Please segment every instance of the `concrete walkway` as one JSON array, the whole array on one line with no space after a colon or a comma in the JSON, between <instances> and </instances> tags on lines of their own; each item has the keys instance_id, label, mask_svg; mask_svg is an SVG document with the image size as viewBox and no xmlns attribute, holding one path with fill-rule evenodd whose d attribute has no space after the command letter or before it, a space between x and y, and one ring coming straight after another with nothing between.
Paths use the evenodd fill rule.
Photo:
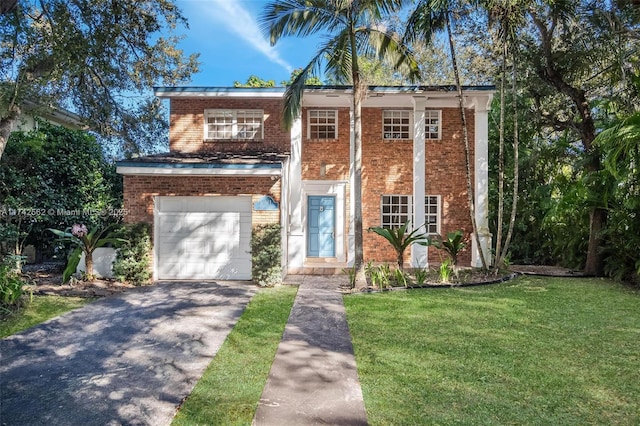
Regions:
<instances>
[{"instance_id":1,"label":"concrete walkway","mask_svg":"<svg viewBox=\"0 0 640 426\"><path fill-rule=\"evenodd\" d=\"M253 422L255 426L286 425L366 425L367 422L362 393L357 374L355 360L342 297L338 290L340 280L335 277L304 276L274 361Z\"/></svg>"},{"instance_id":2,"label":"concrete walkway","mask_svg":"<svg viewBox=\"0 0 640 426\"><path fill-rule=\"evenodd\" d=\"M0 341L0 425L170 425L179 404L190 392L240 316L257 289L244 283L161 283L97 301L60 317Z\"/></svg>"}]
</instances>

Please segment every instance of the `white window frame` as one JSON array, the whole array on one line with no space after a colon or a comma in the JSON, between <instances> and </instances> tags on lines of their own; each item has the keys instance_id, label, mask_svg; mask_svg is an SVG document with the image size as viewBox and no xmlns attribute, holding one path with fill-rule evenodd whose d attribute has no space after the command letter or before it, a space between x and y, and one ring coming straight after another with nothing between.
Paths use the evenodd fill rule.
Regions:
<instances>
[{"instance_id":1,"label":"white window frame","mask_svg":"<svg viewBox=\"0 0 640 426\"><path fill-rule=\"evenodd\" d=\"M383 110L382 125L382 135L384 140L408 140L412 139L412 110ZM402 122L406 119L406 123Z\"/></svg>"},{"instance_id":2,"label":"white window frame","mask_svg":"<svg viewBox=\"0 0 640 426\"><path fill-rule=\"evenodd\" d=\"M441 140L442 136L442 110L431 110L427 109L425 112L425 140Z\"/></svg>"},{"instance_id":3,"label":"white window frame","mask_svg":"<svg viewBox=\"0 0 640 426\"><path fill-rule=\"evenodd\" d=\"M264 111L257 109L206 109L204 112L204 139L209 141L230 140L252 140L256 141L264 139ZM209 118L223 118L228 119L224 122L218 123L209 123ZM247 118L255 120L259 118L259 123L256 121L242 122ZM210 131L210 125L214 126L214 130ZM247 137L248 133L253 133L251 137Z\"/></svg>"},{"instance_id":4,"label":"white window frame","mask_svg":"<svg viewBox=\"0 0 640 426\"><path fill-rule=\"evenodd\" d=\"M424 225L426 233L430 235L439 235L441 228L441 195L425 195L425 212Z\"/></svg>"},{"instance_id":5,"label":"white window frame","mask_svg":"<svg viewBox=\"0 0 640 426\"><path fill-rule=\"evenodd\" d=\"M338 139L338 111L329 109L309 109L307 115L307 138L315 140L334 140ZM328 136L329 131L325 129L328 137L314 137L312 129L315 127L319 128L323 126L328 127L333 126L333 137ZM312 123L313 113L318 114L317 119L322 118L326 119L325 123L315 122L317 123ZM322 133L319 129L317 133ZM324 114L324 117L319 116ZM333 119L333 122L328 121Z\"/></svg>"},{"instance_id":6,"label":"white window frame","mask_svg":"<svg viewBox=\"0 0 640 426\"><path fill-rule=\"evenodd\" d=\"M411 195L393 194L383 194L380 198L380 226L388 229L401 227L406 221L411 221L413 216L413 208L412 201L413 197Z\"/></svg>"}]
</instances>

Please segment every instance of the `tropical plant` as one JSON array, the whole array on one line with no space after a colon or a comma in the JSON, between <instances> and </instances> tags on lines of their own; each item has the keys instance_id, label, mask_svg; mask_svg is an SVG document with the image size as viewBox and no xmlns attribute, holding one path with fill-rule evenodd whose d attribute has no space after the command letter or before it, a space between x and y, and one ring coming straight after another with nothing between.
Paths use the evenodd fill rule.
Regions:
<instances>
[{"instance_id":1,"label":"tropical plant","mask_svg":"<svg viewBox=\"0 0 640 426\"><path fill-rule=\"evenodd\" d=\"M358 286L366 285L363 256L362 187L362 103L367 91L367 85L363 79L359 60L360 56L373 57L392 65L392 69L406 75L413 81L419 76L418 64L399 36L381 23L388 14L399 9L403 2L396 0L371 0L349 1L323 0L275 0L267 5L260 19L262 24L269 35L271 44L275 45L281 38L289 36L306 36L323 32L327 32L327 38L307 65L286 89L283 116L285 126L289 128L300 114L305 83L308 77L325 64L325 73L344 83L351 83L353 87L354 149L353 167L354 229L354 264L356 268Z\"/></svg>"},{"instance_id":2,"label":"tropical plant","mask_svg":"<svg viewBox=\"0 0 640 426\"><path fill-rule=\"evenodd\" d=\"M348 279L349 287L351 289L355 288L356 278L356 271L354 267L349 267L351 268L343 268L342 271L343 274L347 275Z\"/></svg>"},{"instance_id":3,"label":"tropical plant","mask_svg":"<svg viewBox=\"0 0 640 426\"><path fill-rule=\"evenodd\" d=\"M93 254L95 250L108 244L114 244L123 243L127 240L110 236L113 225L108 226L100 230L96 227L90 230L83 224L75 224L64 231L53 229L48 229L53 233L64 241L69 242L75 247L69 256L66 268L63 272L63 283L67 282L75 272L80 261L83 252L85 255L85 273L88 280L93 280L95 277L93 271Z\"/></svg>"},{"instance_id":4,"label":"tropical plant","mask_svg":"<svg viewBox=\"0 0 640 426\"><path fill-rule=\"evenodd\" d=\"M417 268L419 269L414 270L414 274L415 280L417 285L420 286L424 285L426 283L428 276L428 272L427 270L422 268Z\"/></svg>"},{"instance_id":5,"label":"tropical plant","mask_svg":"<svg viewBox=\"0 0 640 426\"><path fill-rule=\"evenodd\" d=\"M439 236L430 240L430 244L440 250L445 251L448 255L454 268L456 268L458 264L458 254L466 247L466 243L464 240L464 234L462 230L457 230L447 233L446 239ZM424 242L420 244L426 245Z\"/></svg>"},{"instance_id":6,"label":"tropical plant","mask_svg":"<svg viewBox=\"0 0 640 426\"><path fill-rule=\"evenodd\" d=\"M397 258L397 265L400 270L404 270L404 253L408 247L415 243L427 240L427 236L422 232L420 228L417 228L410 232L406 232L409 226L409 220L402 225L398 227L387 228L383 227L372 227L367 230L375 233L386 239L391 245L396 252Z\"/></svg>"},{"instance_id":7,"label":"tropical plant","mask_svg":"<svg viewBox=\"0 0 640 426\"><path fill-rule=\"evenodd\" d=\"M453 0L420 0L408 20L406 29L405 38L410 42L422 39L430 41L437 32L444 30L447 35L453 70L458 97L458 104L460 115L464 148L465 167L467 186L467 194L471 223L483 269L488 269L488 263L480 239L480 234L476 219L474 192L472 184L471 163L471 151L468 133L468 129L463 92L458 65L451 21L456 17L466 12L464 2L457 2ZM453 9L458 5L458 10Z\"/></svg>"},{"instance_id":8,"label":"tropical plant","mask_svg":"<svg viewBox=\"0 0 640 426\"><path fill-rule=\"evenodd\" d=\"M113 273L114 277L122 281L126 281L138 286L147 284L151 278L151 251L152 247L150 235L150 224L143 222L135 224L124 224L118 230L114 231L114 237L122 239L122 243L118 244L116 258L113 264Z\"/></svg>"},{"instance_id":9,"label":"tropical plant","mask_svg":"<svg viewBox=\"0 0 640 426\"><path fill-rule=\"evenodd\" d=\"M603 232L603 246L604 268L605 274L619 280L624 279L640 283L640 111L612 122L611 126L600 133L593 142L606 154L604 163L605 171L615 179L616 185L613 186L608 203L610 219Z\"/></svg>"},{"instance_id":10,"label":"tropical plant","mask_svg":"<svg viewBox=\"0 0 640 426\"><path fill-rule=\"evenodd\" d=\"M400 269L395 269L393 275L394 275L394 279L397 285L403 286L406 287L408 286L409 277L407 273L404 270Z\"/></svg>"},{"instance_id":11,"label":"tropical plant","mask_svg":"<svg viewBox=\"0 0 640 426\"><path fill-rule=\"evenodd\" d=\"M519 177L519 145L518 122L518 105L516 97L517 90L516 63L517 54L508 52L517 50L517 43L518 29L524 23L525 5L522 0L489 0L486 4L489 14L489 23L497 28L497 37L502 48L501 57L500 86L500 112L499 135L498 176L498 201L497 224L495 256L495 272L498 272L507 254L513 233L517 212ZM513 125L513 188L511 212L507 234L504 245L502 239L503 227L505 171L504 149L505 145L505 123L507 64L509 57L512 61L511 76L512 105L513 109L512 121Z\"/></svg>"},{"instance_id":12,"label":"tropical plant","mask_svg":"<svg viewBox=\"0 0 640 426\"><path fill-rule=\"evenodd\" d=\"M381 290L389 286L392 273L391 274L391 269L387 263L385 263L378 265L374 265L373 261L369 261L365 267L365 272L368 277L370 282L373 287L377 287Z\"/></svg>"},{"instance_id":13,"label":"tropical plant","mask_svg":"<svg viewBox=\"0 0 640 426\"><path fill-rule=\"evenodd\" d=\"M11 312L17 308L23 301L23 295L25 294L24 285L25 283L18 273L15 268L15 259L11 258L5 258L0 261L0 316Z\"/></svg>"},{"instance_id":14,"label":"tropical plant","mask_svg":"<svg viewBox=\"0 0 640 426\"><path fill-rule=\"evenodd\" d=\"M441 282L445 283L449 283L451 274L453 269L452 267L452 263L451 259L447 258L441 262L439 269L439 271Z\"/></svg>"}]
</instances>

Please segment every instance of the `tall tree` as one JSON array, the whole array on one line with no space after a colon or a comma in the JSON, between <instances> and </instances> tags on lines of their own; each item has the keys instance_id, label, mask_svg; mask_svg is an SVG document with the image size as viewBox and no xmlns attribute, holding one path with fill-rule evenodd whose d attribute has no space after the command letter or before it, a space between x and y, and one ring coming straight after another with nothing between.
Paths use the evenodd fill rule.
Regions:
<instances>
[{"instance_id":1,"label":"tall tree","mask_svg":"<svg viewBox=\"0 0 640 426\"><path fill-rule=\"evenodd\" d=\"M109 0L23 0L3 3L0 12L0 135L0 158L6 145L9 134L22 113L25 104L34 103L41 109L64 107L78 113L90 128L105 136L119 136L129 150L138 151L146 144L153 144L138 129L150 123L161 125L164 119L160 114L161 104L150 96L149 89L156 84L172 85L188 81L191 74L197 70L197 55L186 56L176 47L179 40L173 33L178 25L186 25L186 21L177 7L171 0ZM140 102L131 101L134 95L147 99ZM169 33L169 37L159 36L160 31Z\"/></svg>"},{"instance_id":2,"label":"tall tree","mask_svg":"<svg viewBox=\"0 0 640 426\"><path fill-rule=\"evenodd\" d=\"M469 211L474 235L483 269L488 269L488 263L481 243L476 220L474 194L472 183L470 148L463 91L456 55L456 50L452 27L452 21L455 16L465 13L465 9L468 5L464 2L457 2L453 0L420 0L409 18L407 25L406 38L411 42L420 39L431 40L436 32L445 31L448 39L449 49L455 82L457 90L462 128L465 157L465 165Z\"/></svg>"},{"instance_id":3,"label":"tall tree","mask_svg":"<svg viewBox=\"0 0 640 426\"><path fill-rule=\"evenodd\" d=\"M519 178L519 148L516 65L518 28L522 27L524 22L525 6L521 0L489 0L485 5L489 14L489 21L496 29L496 39L501 47L500 98L499 147L498 170L499 177L498 188L498 203L495 257L495 269L496 273L502 267L509 248L514 229L517 211ZM511 75L511 83L513 114L513 188L511 212L507 234L503 247L502 243L504 204L505 162L504 158L505 138L505 121L507 70L507 63L510 58L512 62Z\"/></svg>"},{"instance_id":4,"label":"tall tree","mask_svg":"<svg viewBox=\"0 0 640 426\"><path fill-rule=\"evenodd\" d=\"M342 81L353 84L354 146L354 180L353 184L355 253L354 266L357 272L357 282L360 287L365 283L363 256L362 191L362 120L361 107L367 92L367 84L363 77L359 61L361 57L374 57L382 61L392 64L393 69L404 73L414 79L418 77L419 71L417 63L398 35L387 28L382 21L385 16L399 8L403 3L399 0L276 0L267 5L260 20L269 34L271 43L275 44L284 36L304 36L320 33L327 33L327 39L320 47L309 63L287 88L285 95L284 119L286 127L291 127L294 120L300 115L303 92L307 76L324 64L326 73L340 77Z\"/></svg>"},{"instance_id":5,"label":"tall tree","mask_svg":"<svg viewBox=\"0 0 640 426\"><path fill-rule=\"evenodd\" d=\"M632 29L633 22L625 18L625 9L633 7L627 2L613 3L599 0L576 2L571 1L535 2L529 9L529 26L521 39L528 67L532 72L528 82L528 90L537 103L538 109L548 124L557 130L568 132L576 137L583 151L583 172L592 177L588 182L590 193L603 195L598 186L602 183L598 178L602 165L603 152L593 143L598 131L595 113L600 98L607 95L607 91L618 86L611 78L621 70L629 54L637 49L629 37L620 35L637 30L637 23ZM584 270L586 274L599 275L603 274L602 235L607 223L607 212L606 201L600 197L591 197L592 202L589 208L589 236Z\"/></svg>"}]
</instances>

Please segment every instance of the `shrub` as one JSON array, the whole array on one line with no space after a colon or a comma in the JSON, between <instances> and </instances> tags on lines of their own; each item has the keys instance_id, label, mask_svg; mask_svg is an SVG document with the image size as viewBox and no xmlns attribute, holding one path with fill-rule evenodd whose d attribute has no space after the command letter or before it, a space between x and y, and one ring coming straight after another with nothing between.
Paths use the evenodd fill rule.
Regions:
<instances>
[{"instance_id":1,"label":"shrub","mask_svg":"<svg viewBox=\"0 0 640 426\"><path fill-rule=\"evenodd\" d=\"M15 259L5 259L0 262L0 315L7 314L20 307L24 300L25 291L23 287L25 283L15 269Z\"/></svg>"},{"instance_id":2,"label":"shrub","mask_svg":"<svg viewBox=\"0 0 640 426\"><path fill-rule=\"evenodd\" d=\"M251 247L252 261L252 277L254 282L261 286L272 286L282 281L281 250L281 227L277 224L255 226L252 233Z\"/></svg>"},{"instance_id":3,"label":"shrub","mask_svg":"<svg viewBox=\"0 0 640 426\"><path fill-rule=\"evenodd\" d=\"M135 224L124 224L115 233L117 237L123 240L119 245L113 267L113 274L118 280L128 282L138 286L148 284L151 278L151 261L150 254L151 250L150 225L144 222Z\"/></svg>"}]
</instances>

